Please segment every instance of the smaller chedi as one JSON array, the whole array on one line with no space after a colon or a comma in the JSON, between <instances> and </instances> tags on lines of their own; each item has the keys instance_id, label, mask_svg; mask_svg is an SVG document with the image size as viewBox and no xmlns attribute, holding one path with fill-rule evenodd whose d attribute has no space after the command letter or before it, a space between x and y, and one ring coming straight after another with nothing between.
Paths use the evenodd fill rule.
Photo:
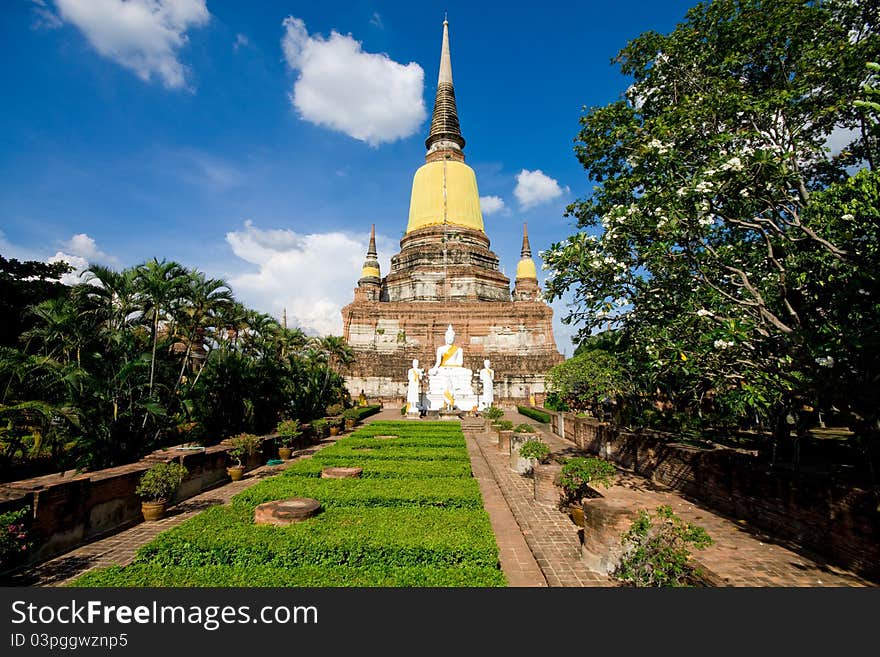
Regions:
<instances>
[{"instance_id":1,"label":"smaller chedi","mask_svg":"<svg viewBox=\"0 0 880 657\"><path fill-rule=\"evenodd\" d=\"M428 371L429 385L426 401L426 410L463 410L467 411L476 410L478 406L478 399L472 388L473 370L463 367L464 358L463 349L455 343L455 331L450 323L444 336L446 343L437 347L435 365Z\"/></svg>"}]
</instances>

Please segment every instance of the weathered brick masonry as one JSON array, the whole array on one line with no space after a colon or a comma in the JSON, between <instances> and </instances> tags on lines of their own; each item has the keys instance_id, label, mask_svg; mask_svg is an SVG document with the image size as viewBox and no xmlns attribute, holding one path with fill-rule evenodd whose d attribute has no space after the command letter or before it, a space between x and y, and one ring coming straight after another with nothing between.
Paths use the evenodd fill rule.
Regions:
<instances>
[{"instance_id":1,"label":"weathered brick masonry","mask_svg":"<svg viewBox=\"0 0 880 657\"><path fill-rule=\"evenodd\" d=\"M751 454L720 448L708 450L672 443L665 437L650 433L638 434L624 432L590 418L576 418L571 414L548 411L552 416L553 432L571 440L587 452L599 455L654 481L664 484L737 520L743 520L775 536L788 539L868 578L880 580L880 516L875 495L872 491L801 473L780 470L770 471L766 463Z\"/></svg>"}]
</instances>

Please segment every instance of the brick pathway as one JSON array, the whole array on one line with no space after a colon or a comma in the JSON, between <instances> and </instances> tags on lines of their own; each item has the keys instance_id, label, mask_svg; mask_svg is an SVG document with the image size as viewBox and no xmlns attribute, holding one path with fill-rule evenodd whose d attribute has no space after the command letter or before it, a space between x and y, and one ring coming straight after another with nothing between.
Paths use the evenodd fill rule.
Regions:
<instances>
[{"instance_id":1,"label":"brick pathway","mask_svg":"<svg viewBox=\"0 0 880 657\"><path fill-rule=\"evenodd\" d=\"M626 501L634 508L654 509L661 504L668 504L683 519L703 526L716 543L695 555L714 583L720 586L765 587L841 587L878 585L827 563L797 546L783 543L711 511L667 488L630 473L623 472L615 486L601 491L605 497ZM472 434L485 457L530 547L550 586L614 586L607 577L587 570L580 560L580 540L577 527L560 511L534 502L532 478L515 473L509 466L509 455L500 451L487 434L477 435ZM579 453L576 445L553 434L550 429L518 413L507 411L504 417L517 424L526 422L535 427L554 452L575 455Z\"/></svg>"},{"instance_id":2,"label":"brick pathway","mask_svg":"<svg viewBox=\"0 0 880 657\"><path fill-rule=\"evenodd\" d=\"M510 467L508 453L500 451L489 433L477 429L482 424L465 419L462 423L475 477L479 484L499 547L501 566L511 587L604 587L617 585L609 577L588 570L581 561L579 528L562 512L534 502L532 478L515 473ZM614 487L602 491L605 496L628 501L635 508L651 508L668 503L680 517L704 526L716 543L696 556L719 586L777 587L812 586L820 587L877 586L828 564L793 545L783 545L762 534L712 512L670 490L631 473L622 473ZM229 482L176 505L163 520L138 525L90 543L17 574L11 583L18 586L60 586L90 570L115 564L126 565L132 561L137 549L165 530L179 524L207 507L227 503L233 495L337 440L333 436L312 447L296 452L291 460L277 466L263 466L250 471L241 482ZM578 454L576 445L553 434L549 428L515 412L507 412L505 417L516 424L527 422L533 425L556 453ZM398 409L387 409L366 421L402 419Z\"/></svg>"}]
</instances>

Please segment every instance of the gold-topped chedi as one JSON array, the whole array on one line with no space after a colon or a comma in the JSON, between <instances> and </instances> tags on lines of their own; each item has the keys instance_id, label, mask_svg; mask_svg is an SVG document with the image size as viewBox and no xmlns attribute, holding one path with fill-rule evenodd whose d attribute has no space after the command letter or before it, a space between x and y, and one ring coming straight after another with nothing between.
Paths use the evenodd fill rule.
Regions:
<instances>
[{"instance_id":1,"label":"gold-topped chedi","mask_svg":"<svg viewBox=\"0 0 880 657\"><path fill-rule=\"evenodd\" d=\"M484 227L479 200L479 195L475 173L470 167L463 162L450 159L444 159L427 163L418 169L413 180L407 234L422 227L448 224L483 231Z\"/></svg>"},{"instance_id":2,"label":"gold-topped chedi","mask_svg":"<svg viewBox=\"0 0 880 657\"><path fill-rule=\"evenodd\" d=\"M521 258L517 266L516 273L516 280L527 279L533 279L537 280L537 273L536 266L532 257L528 236L526 223L524 226L523 242L521 252Z\"/></svg>"},{"instance_id":3,"label":"gold-topped chedi","mask_svg":"<svg viewBox=\"0 0 880 657\"><path fill-rule=\"evenodd\" d=\"M342 309L344 336L356 354L356 361L345 369L345 378L352 395L363 389L369 397L404 403L408 385L405 375L413 359L431 362L435 346L442 341L447 326L453 323L464 354L463 368L473 374L484 360L491 357L496 374L495 387L496 399L525 399L544 390L544 373L563 359L556 348L552 327L552 310L542 301L527 236L517 271L515 288L511 292L511 281L500 269L498 256L491 250L481 214L476 176L464 160L465 141L460 131L452 78L448 25L444 20L440 68L430 132L426 141L426 162L414 174L407 231L400 241L400 251L391 257L389 274L380 278L373 234L353 302Z\"/></svg>"}]
</instances>

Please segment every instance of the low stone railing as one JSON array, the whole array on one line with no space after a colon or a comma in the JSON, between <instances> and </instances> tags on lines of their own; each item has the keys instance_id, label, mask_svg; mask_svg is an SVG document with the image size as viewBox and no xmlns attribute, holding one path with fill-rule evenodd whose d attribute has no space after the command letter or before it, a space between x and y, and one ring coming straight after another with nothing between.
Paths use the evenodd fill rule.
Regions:
<instances>
[{"instance_id":1,"label":"low stone railing","mask_svg":"<svg viewBox=\"0 0 880 657\"><path fill-rule=\"evenodd\" d=\"M225 442L196 450L178 446L156 450L136 462L93 472L69 471L0 484L0 513L21 508L33 509L29 537L32 543L28 563L36 563L65 552L96 537L120 530L142 521L141 502L135 491L142 474L157 462L179 461L189 472L170 503L177 503L229 480L226 470L231 461L227 454L229 447ZM248 464L251 468L276 456L275 434L262 436L262 452Z\"/></svg>"}]
</instances>

